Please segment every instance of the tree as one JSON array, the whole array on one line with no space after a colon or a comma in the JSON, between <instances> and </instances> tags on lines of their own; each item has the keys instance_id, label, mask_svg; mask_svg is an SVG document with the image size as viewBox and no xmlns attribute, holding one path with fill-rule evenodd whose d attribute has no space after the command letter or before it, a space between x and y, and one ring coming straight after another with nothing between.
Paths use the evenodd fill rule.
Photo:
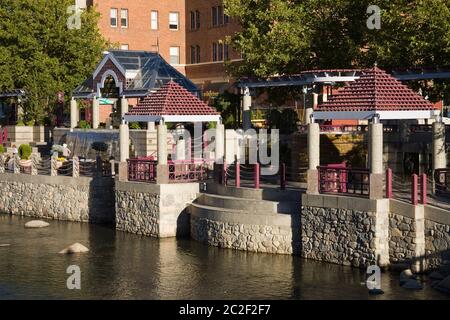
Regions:
<instances>
[{"instance_id":1,"label":"tree","mask_svg":"<svg viewBox=\"0 0 450 320\"><path fill-rule=\"evenodd\" d=\"M265 77L278 74L292 74L308 69L353 68L372 67L376 61L380 67L388 70L392 69L443 66L450 65L450 0L377 0L304 0L225 0L226 13L241 24L243 30L229 40L237 50L243 53L244 62L238 65L231 65L230 70L236 77L247 76ZM432 99L440 98L445 92L449 91L448 81L420 82L412 84L416 89L420 88ZM367 26L367 8L371 5L378 5L381 10L381 29L370 30Z\"/></svg>"},{"instance_id":2,"label":"tree","mask_svg":"<svg viewBox=\"0 0 450 320\"><path fill-rule=\"evenodd\" d=\"M214 101L214 106L217 111L221 113L222 120L224 125L228 128L232 128L236 129L238 126L238 114L240 111L240 99L239 95L233 94L226 91L219 95Z\"/></svg>"},{"instance_id":3,"label":"tree","mask_svg":"<svg viewBox=\"0 0 450 320\"><path fill-rule=\"evenodd\" d=\"M68 20L74 12L68 12L68 8L74 4L74 0L2 0L0 7L0 72L1 90L17 88L24 88L27 93L27 99L23 101L24 121L31 120L41 123L46 115L54 112L57 91L64 91L66 96L70 96L71 91L85 79L94 69L102 55L102 51L106 48L106 42L102 37L97 26L99 15L93 8L85 9L81 15L81 29L69 29L67 25Z\"/></svg>"}]
</instances>

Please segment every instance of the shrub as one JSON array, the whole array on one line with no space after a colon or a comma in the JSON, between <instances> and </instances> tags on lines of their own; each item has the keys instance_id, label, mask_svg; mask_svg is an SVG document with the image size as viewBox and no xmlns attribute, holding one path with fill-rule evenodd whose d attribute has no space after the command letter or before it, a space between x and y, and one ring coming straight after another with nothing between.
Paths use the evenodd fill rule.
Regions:
<instances>
[{"instance_id":1,"label":"shrub","mask_svg":"<svg viewBox=\"0 0 450 320\"><path fill-rule=\"evenodd\" d=\"M35 124L35 120L30 120L26 122L26 126L34 126Z\"/></svg>"},{"instance_id":2,"label":"shrub","mask_svg":"<svg viewBox=\"0 0 450 320\"><path fill-rule=\"evenodd\" d=\"M5 147L4 149L3 145L0 145L0 154L5 153Z\"/></svg>"},{"instance_id":3,"label":"shrub","mask_svg":"<svg viewBox=\"0 0 450 320\"><path fill-rule=\"evenodd\" d=\"M16 125L17 126L25 126L25 123L21 120L17 122Z\"/></svg>"},{"instance_id":4,"label":"shrub","mask_svg":"<svg viewBox=\"0 0 450 320\"><path fill-rule=\"evenodd\" d=\"M132 129L136 130L141 129L140 124L137 122L131 122L130 125L130 129Z\"/></svg>"},{"instance_id":5,"label":"shrub","mask_svg":"<svg viewBox=\"0 0 450 320\"><path fill-rule=\"evenodd\" d=\"M79 124L78 127L84 129L90 129L91 127L90 123L85 120L81 120L80 122L79 120Z\"/></svg>"},{"instance_id":6,"label":"shrub","mask_svg":"<svg viewBox=\"0 0 450 320\"><path fill-rule=\"evenodd\" d=\"M56 144L54 145L53 145L51 150L53 151L51 152L56 152L61 153L65 150L64 149L62 145L58 145Z\"/></svg>"},{"instance_id":7,"label":"shrub","mask_svg":"<svg viewBox=\"0 0 450 320\"><path fill-rule=\"evenodd\" d=\"M30 156L31 156L32 150L31 146L27 144L21 144L18 150L19 156L22 160L29 160Z\"/></svg>"}]
</instances>

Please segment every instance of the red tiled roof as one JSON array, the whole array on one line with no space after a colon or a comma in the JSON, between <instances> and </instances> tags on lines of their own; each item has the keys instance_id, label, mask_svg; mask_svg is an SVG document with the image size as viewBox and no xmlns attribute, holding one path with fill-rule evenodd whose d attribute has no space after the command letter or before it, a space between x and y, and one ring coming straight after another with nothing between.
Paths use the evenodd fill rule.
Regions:
<instances>
[{"instance_id":1,"label":"red tiled roof","mask_svg":"<svg viewBox=\"0 0 450 320\"><path fill-rule=\"evenodd\" d=\"M174 81L170 81L155 92L146 97L127 113L127 115L163 116L182 115L218 115L219 113Z\"/></svg>"},{"instance_id":2,"label":"red tiled roof","mask_svg":"<svg viewBox=\"0 0 450 320\"><path fill-rule=\"evenodd\" d=\"M364 71L360 78L346 86L341 91L329 98L329 100L319 105L317 111L396 111L421 110L434 110L433 105L421 96L393 77L377 67Z\"/></svg>"}]
</instances>

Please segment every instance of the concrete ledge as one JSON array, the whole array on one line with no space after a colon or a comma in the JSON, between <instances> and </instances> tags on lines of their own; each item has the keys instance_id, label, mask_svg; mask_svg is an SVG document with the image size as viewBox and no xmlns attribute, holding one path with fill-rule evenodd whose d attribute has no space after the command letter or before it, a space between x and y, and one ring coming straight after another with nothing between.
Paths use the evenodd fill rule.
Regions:
<instances>
[{"instance_id":1,"label":"concrete ledge","mask_svg":"<svg viewBox=\"0 0 450 320\"><path fill-rule=\"evenodd\" d=\"M425 206L425 218L426 220L430 220L434 222L446 225L450 225L450 212L447 210L442 209L435 207L429 206Z\"/></svg>"},{"instance_id":2,"label":"concrete ledge","mask_svg":"<svg viewBox=\"0 0 450 320\"><path fill-rule=\"evenodd\" d=\"M115 187L116 191L126 192L147 193L157 194L159 195L161 191L160 189L160 185L153 183L143 183L135 182L123 181L119 181L117 178L115 182Z\"/></svg>"},{"instance_id":3,"label":"concrete ledge","mask_svg":"<svg viewBox=\"0 0 450 320\"><path fill-rule=\"evenodd\" d=\"M395 214L402 216L407 217L411 219L415 219L416 215L415 214L415 208L413 205L396 200L392 199L390 201L390 213Z\"/></svg>"},{"instance_id":4,"label":"concrete ledge","mask_svg":"<svg viewBox=\"0 0 450 320\"><path fill-rule=\"evenodd\" d=\"M83 177L75 178L68 176L57 176L35 175L37 176L23 174L3 173L0 176L0 181L13 182L23 183L44 184L53 185L76 186L89 186L93 184L97 186L103 185L110 185L114 182L112 178L99 178Z\"/></svg>"},{"instance_id":5,"label":"concrete ledge","mask_svg":"<svg viewBox=\"0 0 450 320\"><path fill-rule=\"evenodd\" d=\"M318 194L320 195L306 194L302 194L302 206L329 208L352 210L370 212L377 212L377 210L387 211L389 207L388 201L390 200L384 199L377 200L375 199L371 199L352 197L334 195Z\"/></svg>"}]
</instances>

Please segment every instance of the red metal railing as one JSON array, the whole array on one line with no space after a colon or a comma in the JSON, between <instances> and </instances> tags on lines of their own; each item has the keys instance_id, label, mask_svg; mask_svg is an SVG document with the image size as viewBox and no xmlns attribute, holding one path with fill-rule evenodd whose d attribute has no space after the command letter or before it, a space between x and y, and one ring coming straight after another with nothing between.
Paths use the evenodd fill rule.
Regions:
<instances>
[{"instance_id":1,"label":"red metal railing","mask_svg":"<svg viewBox=\"0 0 450 320\"><path fill-rule=\"evenodd\" d=\"M0 128L0 144L2 145L7 142L8 136L8 131L6 127L4 128Z\"/></svg>"},{"instance_id":2,"label":"red metal railing","mask_svg":"<svg viewBox=\"0 0 450 320\"><path fill-rule=\"evenodd\" d=\"M354 195L364 197L369 197L370 193L370 171L367 169L361 169L343 168L324 166L320 166L318 168L319 176L318 174L319 192L322 194L335 194Z\"/></svg>"},{"instance_id":3,"label":"red metal railing","mask_svg":"<svg viewBox=\"0 0 450 320\"><path fill-rule=\"evenodd\" d=\"M138 159L131 159L127 160L128 166L128 181L145 182L156 182L156 171L157 161L153 160L143 159L136 158Z\"/></svg>"},{"instance_id":4,"label":"red metal railing","mask_svg":"<svg viewBox=\"0 0 450 320\"><path fill-rule=\"evenodd\" d=\"M169 161L168 165L169 167L169 183L179 183L190 182L203 181L208 179L208 168L206 162L203 160L183 160L179 161Z\"/></svg>"}]
</instances>

